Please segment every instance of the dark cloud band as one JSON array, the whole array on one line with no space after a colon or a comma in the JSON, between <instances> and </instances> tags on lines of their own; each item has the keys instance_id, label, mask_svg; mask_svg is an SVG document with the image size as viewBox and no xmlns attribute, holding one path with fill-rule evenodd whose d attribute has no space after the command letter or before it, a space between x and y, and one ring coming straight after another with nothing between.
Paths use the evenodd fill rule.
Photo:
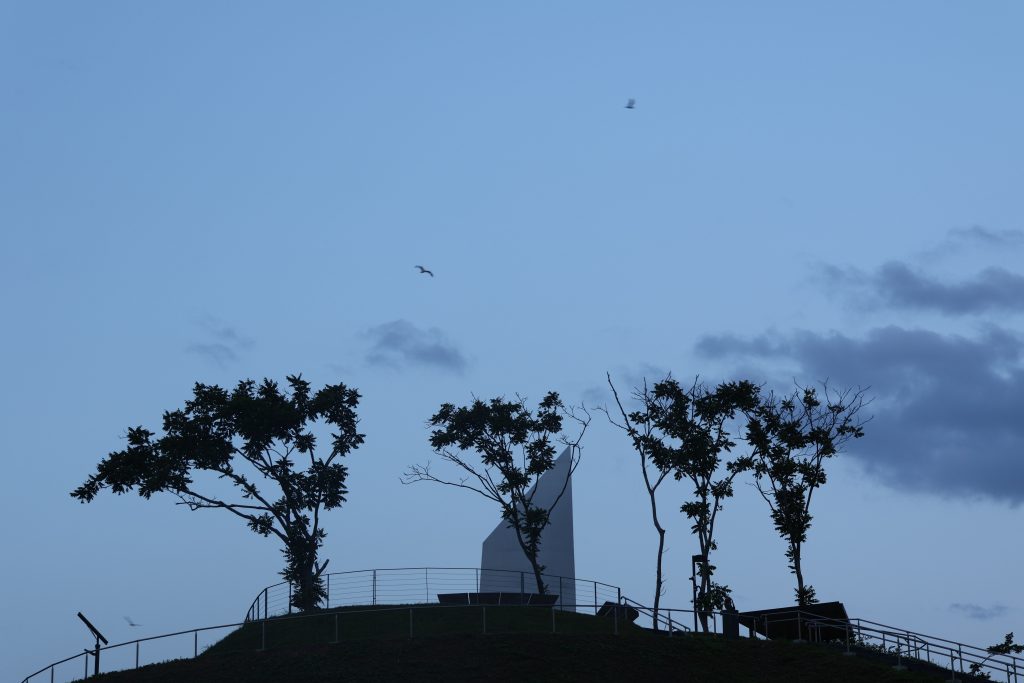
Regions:
<instances>
[{"instance_id":1,"label":"dark cloud band","mask_svg":"<svg viewBox=\"0 0 1024 683\"><path fill-rule=\"evenodd\" d=\"M890 326L874 329L861 339L840 333L820 334L805 331L787 335L766 335L745 339L731 335L707 336L698 341L697 350L702 355L750 365L797 368L800 376L811 382L829 377L838 386L871 386L870 394L876 398L869 410L874 416L865 436L849 451L875 473L896 487L948 494L989 497L1017 504L1024 501L1024 366L1024 340L1014 333L994 327L974 338Z\"/></svg>"},{"instance_id":2,"label":"dark cloud band","mask_svg":"<svg viewBox=\"0 0 1024 683\"><path fill-rule=\"evenodd\" d=\"M949 315L964 315L994 312L1024 312L1024 276L999 268L988 268L966 281L947 283L923 274L900 261L889 261L872 273L851 269L843 269L827 265L821 271L827 283L835 293L848 297L863 308L887 307L892 309L934 311Z\"/></svg>"}]
</instances>

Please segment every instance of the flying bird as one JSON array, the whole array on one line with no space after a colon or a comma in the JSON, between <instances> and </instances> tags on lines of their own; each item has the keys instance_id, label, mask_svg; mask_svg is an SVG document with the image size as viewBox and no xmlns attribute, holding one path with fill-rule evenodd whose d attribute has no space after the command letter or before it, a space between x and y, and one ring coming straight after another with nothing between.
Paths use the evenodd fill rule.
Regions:
<instances>
[{"instance_id":1,"label":"flying bird","mask_svg":"<svg viewBox=\"0 0 1024 683\"><path fill-rule=\"evenodd\" d=\"M419 265L414 266L419 269L419 273L422 274L427 274L431 276L432 277L434 277L434 274L429 270Z\"/></svg>"},{"instance_id":2,"label":"flying bird","mask_svg":"<svg viewBox=\"0 0 1024 683\"><path fill-rule=\"evenodd\" d=\"M635 109L636 100L632 98L630 98L625 106L625 108L630 109Z\"/></svg>"},{"instance_id":3,"label":"flying bird","mask_svg":"<svg viewBox=\"0 0 1024 683\"><path fill-rule=\"evenodd\" d=\"M124 616L125 621L132 627L138 627L142 625L133 622L131 618L127 616Z\"/></svg>"}]
</instances>

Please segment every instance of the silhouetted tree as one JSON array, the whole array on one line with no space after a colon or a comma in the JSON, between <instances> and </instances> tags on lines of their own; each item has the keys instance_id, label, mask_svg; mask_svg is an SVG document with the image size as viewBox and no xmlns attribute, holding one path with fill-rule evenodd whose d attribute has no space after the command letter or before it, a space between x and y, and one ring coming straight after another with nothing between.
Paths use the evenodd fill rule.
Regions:
<instances>
[{"instance_id":1,"label":"silhouetted tree","mask_svg":"<svg viewBox=\"0 0 1024 683\"><path fill-rule=\"evenodd\" d=\"M286 564L282 576L293 585L292 604L302 610L314 609L325 596L321 576L329 561L318 563L317 556L326 534L321 525L320 512L340 507L345 500L347 468L337 461L362 444L365 436L357 432L358 392L341 384L328 385L311 396L309 384L299 376L288 376L290 395L268 378L258 385L251 380L241 381L231 393L217 386L195 383L193 400L187 401L183 410L163 413L163 436L154 440L154 433L140 426L128 430L126 449L111 453L98 464L96 473L70 495L88 503L105 487L119 495L134 490L148 500L154 493L169 492L190 509L224 509L245 520L251 530L263 536L275 535L282 543ZM336 428L329 456L325 458L315 455L317 440L307 425L319 420ZM230 482L238 491L239 500L228 500L195 479L205 473ZM280 497L267 496L250 476L253 471L280 489ZM297 462L309 458L303 469Z\"/></svg>"},{"instance_id":2,"label":"silhouetted tree","mask_svg":"<svg viewBox=\"0 0 1024 683\"><path fill-rule=\"evenodd\" d=\"M656 557L654 601L653 602L653 626L655 630L659 629L660 598L665 594L663 565L666 531L659 521L656 492L658 488L672 471L671 464L655 460L655 453L660 456L664 454L664 450L655 449L653 453L650 445L655 429L649 408L653 399L645 379L642 387L634 388L633 398L643 406L641 410L630 414L624 408L609 373L605 373L623 422L619 422L603 409L612 424L626 432L632 443L633 448L639 457L642 476L649 498L653 525L658 535L658 545Z\"/></svg>"},{"instance_id":3,"label":"silhouetted tree","mask_svg":"<svg viewBox=\"0 0 1024 683\"><path fill-rule=\"evenodd\" d=\"M542 534L549 522L550 515L559 502L580 459L580 442L591 418L581 406L585 418L564 406L557 393L549 392L540 403L535 415L527 406L523 398L507 401L500 397L484 402L476 398L469 407L458 407L446 402L427 424L434 428L429 441L437 454L463 471L464 475L457 482L438 478L430 471L430 465L412 465L403 476L402 483L429 481L471 490L498 504L503 518L514 531L518 542L534 572L538 593L546 594L547 590L542 578L544 567L538 560ZM570 449L571 463L559 494L551 505L545 508L535 503L536 485L542 475L554 467L556 449L551 441L555 438ZM582 429L573 441L562 434L563 416L576 420ZM480 457L480 465L472 464L465 454L468 450L474 452Z\"/></svg>"},{"instance_id":4,"label":"silhouetted tree","mask_svg":"<svg viewBox=\"0 0 1024 683\"><path fill-rule=\"evenodd\" d=\"M733 496L733 481L737 475L753 466L753 459L748 455L723 463L722 452L728 453L735 446L727 427L740 411L752 410L757 404L760 388L747 381L721 383L712 390L697 381L687 390L674 379L669 377L655 384L652 392L641 394L642 408L629 416L641 446L658 469L671 469L676 480L687 480L693 487L693 498L682 504L681 510L692 522L691 530L697 536L701 557L695 609L699 611L721 609L731 603L729 587L716 583L712 578L716 567L710 563L710 554L718 547L714 535L717 518L725 499ZM699 613L703 630L708 630L706 614Z\"/></svg>"},{"instance_id":5,"label":"silhouetted tree","mask_svg":"<svg viewBox=\"0 0 1024 683\"><path fill-rule=\"evenodd\" d=\"M813 518L809 512L814 491L826 483L825 459L835 456L848 440L862 437L864 421L858 417L864 405L864 389L832 391L825 382L822 388L824 404L814 387L797 387L792 394L781 398L771 394L761 400L755 409L748 411L747 439L753 449L755 481L759 492L769 506L775 527L788 546L786 553L791 571L797 578L796 596L798 605L804 606L818 602L813 586L805 583L801 565L802 551Z\"/></svg>"},{"instance_id":6,"label":"silhouetted tree","mask_svg":"<svg viewBox=\"0 0 1024 683\"><path fill-rule=\"evenodd\" d=\"M986 648L986 651L990 654L981 662L970 663L970 673L975 676L982 677L986 679L990 679L990 674L981 671L982 667L994 656L1001 655L1011 655L1024 653L1024 645L1014 643L1014 633L1011 632L1005 635L1003 642Z\"/></svg>"}]
</instances>

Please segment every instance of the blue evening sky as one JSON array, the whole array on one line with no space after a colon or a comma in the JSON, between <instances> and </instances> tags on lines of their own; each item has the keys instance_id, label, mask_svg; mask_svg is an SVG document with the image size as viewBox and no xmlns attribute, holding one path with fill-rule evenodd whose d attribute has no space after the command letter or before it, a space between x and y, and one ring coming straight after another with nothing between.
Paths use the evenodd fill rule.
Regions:
<instances>
[{"instance_id":1,"label":"blue evening sky","mask_svg":"<svg viewBox=\"0 0 1024 683\"><path fill-rule=\"evenodd\" d=\"M425 421L442 402L520 393L533 401L554 388L570 403L604 404L606 370L624 392L644 377L750 378L777 387L828 379L838 386L871 386L867 437L831 464L829 483L816 497L804 568L822 600L843 600L853 615L985 646L1024 626L1020 582L1024 489L1024 192L1023 5L1015 1L693 2L7 2L0 4L0 280L4 469L0 494L2 625L0 678L13 679L90 644L74 613L85 611L114 641L239 619L259 589L278 580L280 551L225 513L184 511L171 498L103 495L87 507L68 497L134 424L158 428L162 412L182 405L195 381L222 384L300 372L316 386L342 381L359 389L365 445L350 456L350 502L326 518L331 570L400 566L474 566L498 512L480 497L430 484L403 487L398 478L407 465L430 460ZM655 541L635 456L624 437L595 412L575 482L577 575L617 585L638 602L651 601ZM742 610L790 604L794 585L765 504L744 479L721 515L717 567ZM697 547L678 508L687 491L676 483L661 491L668 528L668 606L688 607L688 557Z\"/></svg>"}]
</instances>

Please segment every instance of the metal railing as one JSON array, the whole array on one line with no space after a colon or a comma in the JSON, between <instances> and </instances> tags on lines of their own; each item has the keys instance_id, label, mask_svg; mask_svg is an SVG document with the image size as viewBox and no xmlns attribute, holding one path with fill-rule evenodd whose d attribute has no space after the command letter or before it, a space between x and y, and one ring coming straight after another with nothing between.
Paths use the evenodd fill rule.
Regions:
<instances>
[{"instance_id":1,"label":"metal railing","mask_svg":"<svg viewBox=\"0 0 1024 683\"><path fill-rule=\"evenodd\" d=\"M425 604L399 606L381 603L361 609L343 609L279 616L193 629L100 647L106 671L140 667L141 645L176 639L175 655L196 657L201 653L201 636L221 629L250 629L233 650L265 650L269 647L310 641L334 643L354 636L360 618L362 636L391 635L424 636L438 634L439 621L431 621L431 612L459 610L465 618L456 625L464 633L515 633L517 628L508 626L507 614L531 615L528 632L551 629L551 633L579 632L580 618L565 612L598 613L608 602L598 600L593 603L567 603L541 607L530 605L447 605ZM771 638L774 633L796 633L804 640L844 649L846 653L890 658L894 667L904 667L911 661L925 662L949 671L951 681L964 680L956 676L969 676L972 663L979 665L979 672L1008 683L1024 683L1024 658L1011 655L993 655L983 648L862 619L845 620L826 618L799 610L750 617L735 612L703 611L709 633L719 635L731 628L735 637L742 625L752 638ZM79 670L88 679L91 649L50 664L23 679L22 683L77 680ZM607 611L606 618L590 622L586 632L621 633L626 626L622 608L631 607L642 614L653 615L653 609L622 597L614 602L621 607ZM658 612L659 625L665 625L669 637L695 637L683 624L696 616L692 609L661 608ZM281 626L294 620L304 620L308 628L297 632ZM156 663L173 657L152 653L147 649L147 663ZM111 667L110 653L122 655ZM504 614L506 619L504 628L499 617Z\"/></svg>"},{"instance_id":2,"label":"metal railing","mask_svg":"<svg viewBox=\"0 0 1024 683\"><path fill-rule=\"evenodd\" d=\"M104 666L101 673L141 667L170 659L195 658L209 646L200 647L200 634L223 629L240 629L232 634L248 629L233 646L225 647L226 651L262 651L272 647L314 642L335 644L352 636L354 630L364 637L395 636L421 637L446 633L494 635L522 632L581 633L606 633L616 635L626 626L618 610L610 610L607 618L582 623L590 626L581 630L579 618L568 612L591 611L595 614L604 604L580 603L548 606L524 605L386 605L361 609L339 609L270 617L265 619L204 627L103 646L99 648ZM88 679L96 650L85 651L50 664L22 679L22 683L48 680L53 683ZM152 658L145 662L140 658L141 644L189 635L189 647L182 648L180 641L176 657ZM429 619L440 610L447 614L461 612L464 619ZM122 665L110 665L110 653L122 653ZM307 629L290 629L284 625L293 622L305 622ZM529 615L529 619L508 619L510 614Z\"/></svg>"},{"instance_id":3,"label":"metal railing","mask_svg":"<svg viewBox=\"0 0 1024 683\"><path fill-rule=\"evenodd\" d=\"M359 570L327 574L322 577L327 596L320 606L325 609L355 605L378 605L440 602L437 594L484 593L526 596L537 592L536 582L532 573L497 569L422 567ZM597 581L541 574L548 593L558 596L556 606L561 609L579 608L584 604L619 603L622 591L619 587ZM293 612L292 599L292 584L280 582L262 589L246 612L246 622Z\"/></svg>"},{"instance_id":4,"label":"metal railing","mask_svg":"<svg viewBox=\"0 0 1024 683\"><path fill-rule=\"evenodd\" d=\"M776 633L795 633L807 641L840 647L848 654L872 654L891 659L893 667L906 669L909 662L922 662L950 671L950 681L962 680L956 676L972 676L971 665L979 665L976 675L986 674L993 680L1004 680L1008 683L1024 683L1024 657L1007 654L991 654L988 649L859 618L844 620L824 617L796 609L753 617L727 612L700 612L709 617L709 633L720 634L727 619L734 619L749 632L749 637L772 639L774 626ZM674 614L695 615L692 609L674 609L660 608L659 618L663 612L666 619L675 620Z\"/></svg>"},{"instance_id":5,"label":"metal railing","mask_svg":"<svg viewBox=\"0 0 1024 683\"><path fill-rule=\"evenodd\" d=\"M621 604L627 607L631 607L639 612L639 614L651 620L651 628L654 630L665 631L671 634L675 632L691 632L690 628L678 621L674 620L671 616L671 611L659 607L657 614L653 607L644 606L626 597L622 597Z\"/></svg>"}]
</instances>

